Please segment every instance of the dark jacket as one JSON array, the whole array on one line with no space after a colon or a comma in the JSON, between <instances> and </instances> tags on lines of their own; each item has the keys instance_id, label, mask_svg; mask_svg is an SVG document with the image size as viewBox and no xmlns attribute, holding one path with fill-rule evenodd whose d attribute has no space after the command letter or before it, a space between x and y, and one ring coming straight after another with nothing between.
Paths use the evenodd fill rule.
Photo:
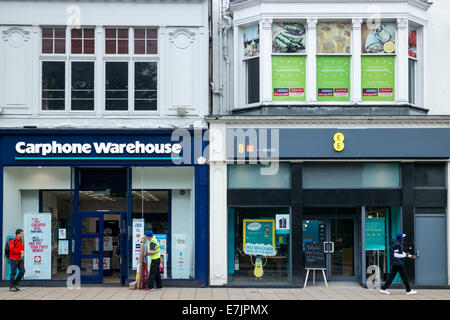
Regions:
<instances>
[{"instance_id":1,"label":"dark jacket","mask_svg":"<svg viewBox=\"0 0 450 320\"><path fill-rule=\"evenodd\" d=\"M401 256L404 252L402 243L398 240L396 239L392 239L394 240L391 240L391 246L390 250L391 264L393 266L403 266L404 264L405 257L399 258L401 257L395 257L395 254L400 254Z\"/></svg>"}]
</instances>

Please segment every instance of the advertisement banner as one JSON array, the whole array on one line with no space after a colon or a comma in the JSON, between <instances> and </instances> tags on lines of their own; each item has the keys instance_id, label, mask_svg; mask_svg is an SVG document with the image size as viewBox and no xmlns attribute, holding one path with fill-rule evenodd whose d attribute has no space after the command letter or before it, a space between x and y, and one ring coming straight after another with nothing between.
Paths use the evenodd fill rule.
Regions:
<instances>
[{"instance_id":1,"label":"advertisement banner","mask_svg":"<svg viewBox=\"0 0 450 320\"><path fill-rule=\"evenodd\" d=\"M24 260L25 264L25 272L24 279L30 279L34 280L39 279L51 279L51 213L39 213L37 214L25 214L24 246L25 256Z\"/></svg>"},{"instance_id":2,"label":"advertisement banner","mask_svg":"<svg viewBox=\"0 0 450 320\"><path fill-rule=\"evenodd\" d=\"M334 54L336 53L347 54L351 54L351 27L350 23L334 23L322 22L317 24L317 54L328 53Z\"/></svg>"},{"instance_id":3,"label":"advertisement banner","mask_svg":"<svg viewBox=\"0 0 450 320\"><path fill-rule=\"evenodd\" d=\"M275 239L275 230L276 220L268 219L243 219L243 243L244 253L249 255L268 256L276 256Z\"/></svg>"},{"instance_id":4,"label":"advertisement banner","mask_svg":"<svg viewBox=\"0 0 450 320\"><path fill-rule=\"evenodd\" d=\"M276 217L276 232L277 236L283 234L289 234L290 232L290 215L288 214L277 214ZM283 241L280 242L278 237L277 242L283 243L281 242Z\"/></svg>"},{"instance_id":5,"label":"advertisement banner","mask_svg":"<svg viewBox=\"0 0 450 320\"><path fill-rule=\"evenodd\" d=\"M132 222L133 233L132 236L133 236L132 241L132 270L137 270L139 261L140 243L141 238L145 235L145 223L144 219L133 219Z\"/></svg>"},{"instance_id":6,"label":"advertisement banner","mask_svg":"<svg viewBox=\"0 0 450 320\"><path fill-rule=\"evenodd\" d=\"M317 99L319 101L350 101L350 56L317 56L317 86L318 90Z\"/></svg>"},{"instance_id":7,"label":"advertisement banner","mask_svg":"<svg viewBox=\"0 0 450 320\"><path fill-rule=\"evenodd\" d=\"M58 243L58 254L61 255L68 255L69 253L69 240L59 240Z\"/></svg>"},{"instance_id":8,"label":"advertisement banner","mask_svg":"<svg viewBox=\"0 0 450 320\"><path fill-rule=\"evenodd\" d=\"M365 249L368 250L386 250L385 239L385 219L374 218L370 218L365 220L365 240L366 238Z\"/></svg>"},{"instance_id":9,"label":"advertisement banner","mask_svg":"<svg viewBox=\"0 0 450 320\"><path fill-rule=\"evenodd\" d=\"M260 52L259 28L259 24L254 26L248 27L244 29L243 30L244 43L243 44L243 57L245 58L249 58L258 57Z\"/></svg>"},{"instance_id":10,"label":"advertisement banner","mask_svg":"<svg viewBox=\"0 0 450 320\"><path fill-rule=\"evenodd\" d=\"M305 101L306 99L305 95L306 79L306 56L272 56L272 82L273 92L272 101Z\"/></svg>"},{"instance_id":11,"label":"advertisement banner","mask_svg":"<svg viewBox=\"0 0 450 320\"><path fill-rule=\"evenodd\" d=\"M155 234L155 236L159 244L161 259L160 268L161 278L166 280L167 276L167 264L168 260L167 251L167 234ZM150 266L150 264L147 265Z\"/></svg>"},{"instance_id":12,"label":"advertisement banner","mask_svg":"<svg viewBox=\"0 0 450 320\"><path fill-rule=\"evenodd\" d=\"M173 257L174 257L172 264L172 278L177 279L189 279L189 246L187 236L187 234L173 234L174 245L174 253Z\"/></svg>"},{"instance_id":13,"label":"advertisement banner","mask_svg":"<svg viewBox=\"0 0 450 320\"><path fill-rule=\"evenodd\" d=\"M367 23L363 23L362 28L362 54L394 54L396 50L396 31L397 27L395 23L386 23L380 24L371 29Z\"/></svg>"},{"instance_id":14,"label":"advertisement banner","mask_svg":"<svg viewBox=\"0 0 450 320\"><path fill-rule=\"evenodd\" d=\"M408 31L408 54L410 58L417 58L417 29L413 27L410 26Z\"/></svg>"},{"instance_id":15,"label":"advertisement banner","mask_svg":"<svg viewBox=\"0 0 450 320\"><path fill-rule=\"evenodd\" d=\"M394 101L395 97L395 56L363 56L362 59L361 71L362 81L362 101Z\"/></svg>"},{"instance_id":16,"label":"advertisement banner","mask_svg":"<svg viewBox=\"0 0 450 320\"><path fill-rule=\"evenodd\" d=\"M306 29L304 25L300 23L282 22L277 23L272 23L272 41L273 53L306 53Z\"/></svg>"}]
</instances>

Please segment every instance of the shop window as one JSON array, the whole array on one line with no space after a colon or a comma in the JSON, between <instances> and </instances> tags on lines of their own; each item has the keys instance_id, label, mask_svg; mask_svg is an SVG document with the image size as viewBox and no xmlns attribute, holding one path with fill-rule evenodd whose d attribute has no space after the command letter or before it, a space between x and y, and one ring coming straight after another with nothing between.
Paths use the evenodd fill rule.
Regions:
<instances>
[{"instance_id":1,"label":"shop window","mask_svg":"<svg viewBox=\"0 0 450 320\"><path fill-rule=\"evenodd\" d=\"M395 101L395 67L396 41L397 25L394 23L381 23L372 28L368 23L363 23L362 30L362 59L361 63L362 91L362 101Z\"/></svg>"},{"instance_id":2,"label":"shop window","mask_svg":"<svg viewBox=\"0 0 450 320\"><path fill-rule=\"evenodd\" d=\"M408 100L410 104L416 104L417 90L417 70L418 66L417 45L417 29L410 26L408 32L408 58L409 56L408 63L408 78L409 98Z\"/></svg>"},{"instance_id":3,"label":"shop window","mask_svg":"<svg viewBox=\"0 0 450 320\"><path fill-rule=\"evenodd\" d=\"M320 22L317 27L317 101L350 101L350 84L351 62L351 24L344 22L334 23L336 22Z\"/></svg>"},{"instance_id":4,"label":"shop window","mask_svg":"<svg viewBox=\"0 0 450 320\"><path fill-rule=\"evenodd\" d=\"M265 188L269 189L286 188L290 188L290 168L289 163L278 163L278 170L275 172L267 172L270 174L264 174L264 168L268 168L270 166L258 164L232 164L228 165L228 188L233 189L242 189L251 188L256 189Z\"/></svg>"},{"instance_id":5,"label":"shop window","mask_svg":"<svg viewBox=\"0 0 450 320\"><path fill-rule=\"evenodd\" d=\"M129 54L129 30L125 28L106 28L105 31L105 49L106 47L105 54Z\"/></svg>"},{"instance_id":6,"label":"shop window","mask_svg":"<svg viewBox=\"0 0 450 320\"><path fill-rule=\"evenodd\" d=\"M42 61L42 110L65 110L65 61Z\"/></svg>"},{"instance_id":7,"label":"shop window","mask_svg":"<svg viewBox=\"0 0 450 320\"><path fill-rule=\"evenodd\" d=\"M306 83L306 29L304 23L290 22L274 22L272 26L272 101L306 101L305 93Z\"/></svg>"},{"instance_id":8,"label":"shop window","mask_svg":"<svg viewBox=\"0 0 450 320\"><path fill-rule=\"evenodd\" d=\"M42 28L42 54L66 54L66 27L59 28Z\"/></svg>"},{"instance_id":9,"label":"shop window","mask_svg":"<svg viewBox=\"0 0 450 320\"><path fill-rule=\"evenodd\" d=\"M230 283L241 285L273 284L288 283L290 278L290 212L289 208L228 208L228 278Z\"/></svg>"},{"instance_id":10,"label":"shop window","mask_svg":"<svg viewBox=\"0 0 450 320\"><path fill-rule=\"evenodd\" d=\"M259 25L243 28L243 35L244 41L242 50L243 50L243 59L245 71L246 100L246 104L256 103L260 101L260 61L259 59L260 51Z\"/></svg>"},{"instance_id":11,"label":"shop window","mask_svg":"<svg viewBox=\"0 0 450 320\"><path fill-rule=\"evenodd\" d=\"M437 188L446 188L446 168L445 164L434 164L430 163L430 164L425 163L421 164L417 163L414 166L414 187L421 187L428 188L426 187Z\"/></svg>"},{"instance_id":12,"label":"shop window","mask_svg":"<svg viewBox=\"0 0 450 320\"><path fill-rule=\"evenodd\" d=\"M352 188L400 188L400 168L398 163L345 163L319 164L305 163L303 167L303 188L308 189Z\"/></svg>"},{"instance_id":13,"label":"shop window","mask_svg":"<svg viewBox=\"0 0 450 320\"><path fill-rule=\"evenodd\" d=\"M158 48L157 43L158 33L158 29L140 29L136 28L134 31L134 50L135 54L157 54Z\"/></svg>"},{"instance_id":14,"label":"shop window","mask_svg":"<svg viewBox=\"0 0 450 320\"><path fill-rule=\"evenodd\" d=\"M95 29L91 28L82 28L80 29L71 29L71 54L95 54Z\"/></svg>"},{"instance_id":15,"label":"shop window","mask_svg":"<svg viewBox=\"0 0 450 320\"><path fill-rule=\"evenodd\" d=\"M71 62L71 110L94 110L94 92L95 84L94 80L95 66L95 62Z\"/></svg>"},{"instance_id":16,"label":"shop window","mask_svg":"<svg viewBox=\"0 0 450 320\"><path fill-rule=\"evenodd\" d=\"M157 62L135 62L135 75L134 102L134 109L137 111L148 111L157 109Z\"/></svg>"},{"instance_id":17,"label":"shop window","mask_svg":"<svg viewBox=\"0 0 450 320\"><path fill-rule=\"evenodd\" d=\"M106 70L105 71L106 76L105 89L105 110L121 111L128 110L128 62L106 62L105 65Z\"/></svg>"}]
</instances>

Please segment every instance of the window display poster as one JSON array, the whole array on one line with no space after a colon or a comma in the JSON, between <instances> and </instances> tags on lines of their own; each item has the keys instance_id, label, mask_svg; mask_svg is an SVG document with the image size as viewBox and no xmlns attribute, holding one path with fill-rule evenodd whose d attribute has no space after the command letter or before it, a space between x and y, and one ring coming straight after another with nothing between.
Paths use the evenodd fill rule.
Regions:
<instances>
[{"instance_id":1,"label":"window display poster","mask_svg":"<svg viewBox=\"0 0 450 320\"><path fill-rule=\"evenodd\" d=\"M187 234L173 234L174 252L172 264L172 278L177 279L189 279L189 245L188 241Z\"/></svg>"},{"instance_id":2,"label":"window display poster","mask_svg":"<svg viewBox=\"0 0 450 320\"><path fill-rule=\"evenodd\" d=\"M317 56L317 101L350 101L350 56Z\"/></svg>"},{"instance_id":3,"label":"window display poster","mask_svg":"<svg viewBox=\"0 0 450 320\"><path fill-rule=\"evenodd\" d=\"M244 39L243 48L243 54L244 58L247 58L258 57L260 52L259 33L259 25L255 25L243 29L243 35Z\"/></svg>"},{"instance_id":4,"label":"window display poster","mask_svg":"<svg viewBox=\"0 0 450 320\"><path fill-rule=\"evenodd\" d=\"M272 35L273 53L306 53L306 30L304 25L300 23L285 22L272 23Z\"/></svg>"},{"instance_id":5,"label":"window display poster","mask_svg":"<svg viewBox=\"0 0 450 320\"><path fill-rule=\"evenodd\" d=\"M166 280L167 276L167 263L168 259L167 252L167 234L155 234L155 236L157 240L159 245L161 258L160 268L161 278ZM150 263L148 263L148 267L150 267Z\"/></svg>"},{"instance_id":6,"label":"window display poster","mask_svg":"<svg viewBox=\"0 0 450 320\"><path fill-rule=\"evenodd\" d=\"M417 29L413 27L409 27L408 38L408 53L409 57L413 58L417 58Z\"/></svg>"},{"instance_id":7,"label":"window display poster","mask_svg":"<svg viewBox=\"0 0 450 320\"><path fill-rule=\"evenodd\" d=\"M305 95L306 79L306 56L272 56L272 82L273 92L272 101L305 101L306 99Z\"/></svg>"},{"instance_id":8,"label":"window display poster","mask_svg":"<svg viewBox=\"0 0 450 320\"><path fill-rule=\"evenodd\" d=\"M110 270L111 266L111 258L109 257L104 257L103 260L103 270ZM97 271L98 269L99 271L99 260L98 258L94 258L93 261L93 270Z\"/></svg>"},{"instance_id":9,"label":"window display poster","mask_svg":"<svg viewBox=\"0 0 450 320\"><path fill-rule=\"evenodd\" d=\"M57 229L59 230L59 234L58 239L66 239L66 229L64 228L59 228L61 229Z\"/></svg>"},{"instance_id":10,"label":"window display poster","mask_svg":"<svg viewBox=\"0 0 450 320\"><path fill-rule=\"evenodd\" d=\"M275 239L276 220L268 219L243 219L243 243L244 253L249 255L266 256L276 256Z\"/></svg>"},{"instance_id":11,"label":"window display poster","mask_svg":"<svg viewBox=\"0 0 450 320\"><path fill-rule=\"evenodd\" d=\"M37 214L25 214L24 243L25 259L25 272L24 279L51 279L51 213L39 213Z\"/></svg>"},{"instance_id":12,"label":"window display poster","mask_svg":"<svg viewBox=\"0 0 450 320\"><path fill-rule=\"evenodd\" d=\"M336 23L322 22L317 24L317 53L322 54L322 53L341 54L351 54L351 27L350 23Z\"/></svg>"},{"instance_id":13,"label":"window display poster","mask_svg":"<svg viewBox=\"0 0 450 320\"><path fill-rule=\"evenodd\" d=\"M386 250L385 239L385 219L373 218L369 218L365 220L365 250Z\"/></svg>"},{"instance_id":14,"label":"window display poster","mask_svg":"<svg viewBox=\"0 0 450 320\"><path fill-rule=\"evenodd\" d=\"M395 56L363 56L361 69L362 75L362 101L394 101L395 97Z\"/></svg>"},{"instance_id":15,"label":"window display poster","mask_svg":"<svg viewBox=\"0 0 450 320\"><path fill-rule=\"evenodd\" d=\"M69 253L69 240L59 240L58 243L58 254L61 255L68 255Z\"/></svg>"},{"instance_id":16,"label":"window display poster","mask_svg":"<svg viewBox=\"0 0 450 320\"><path fill-rule=\"evenodd\" d=\"M141 238L145 235L145 223L144 219L133 219L132 222L132 228L133 235L132 233L133 238L132 239L132 270L137 270L139 261L140 243Z\"/></svg>"},{"instance_id":17,"label":"window display poster","mask_svg":"<svg viewBox=\"0 0 450 320\"><path fill-rule=\"evenodd\" d=\"M276 232L277 236L281 234L289 234L290 230L290 218L289 214L277 214L276 217Z\"/></svg>"},{"instance_id":18,"label":"window display poster","mask_svg":"<svg viewBox=\"0 0 450 320\"><path fill-rule=\"evenodd\" d=\"M108 236L103 238L103 251L112 251L113 249L113 238Z\"/></svg>"},{"instance_id":19,"label":"window display poster","mask_svg":"<svg viewBox=\"0 0 450 320\"><path fill-rule=\"evenodd\" d=\"M396 33L397 27L395 23L385 23L379 24L371 28L368 23L363 23L362 28L362 53L373 54L391 54L395 53Z\"/></svg>"}]
</instances>

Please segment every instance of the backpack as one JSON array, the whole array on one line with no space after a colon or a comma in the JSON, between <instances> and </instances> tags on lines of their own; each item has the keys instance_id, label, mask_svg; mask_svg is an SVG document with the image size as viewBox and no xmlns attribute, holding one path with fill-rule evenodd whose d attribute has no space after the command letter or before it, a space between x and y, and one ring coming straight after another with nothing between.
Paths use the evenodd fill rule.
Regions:
<instances>
[{"instance_id":1,"label":"backpack","mask_svg":"<svg viewBox=\"0 0 450 320\"><path fill-rule=\"evenodd\" d=\"M10 241L7 241L5 247L5 249L4 254L5 258L9 259L10 257L10 249L9 245ZM16 240L14 237L14 248L16 245Z\"/></svg>"}]
</instances>

